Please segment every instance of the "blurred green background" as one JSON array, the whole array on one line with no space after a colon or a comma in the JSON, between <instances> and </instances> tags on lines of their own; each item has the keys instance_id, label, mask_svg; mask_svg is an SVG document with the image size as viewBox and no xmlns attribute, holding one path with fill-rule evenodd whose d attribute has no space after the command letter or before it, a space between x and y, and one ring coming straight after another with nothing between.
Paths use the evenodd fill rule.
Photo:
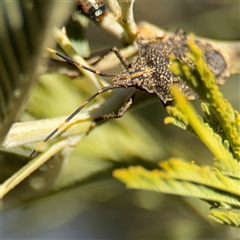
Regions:
<instances>
[{"instance_id":1,"label":"blurred green background","mask_svg":"<svg viewBox=\"0 0 240 240\"><path fill-rule=\"evenodd\" d=\"M173 126L164 125L163 121L166 116L166 113L158 98L142 92L141 97L149 98L145 105L135 106L121 119L112 121L96 129L80 143L76 151L81 157L82 163L72 166L75 170L74 174L79 174L79 178L83 180L85 176L84 171L89 168L95 173L89 178L61 191L54 191L44 197L25 203L2 213L2 239L234 239L238 239L240 235L239 230L223 226L207 219L208 205L200 200L136 190L128 190L120 183L111 176L112 169L133 164L141 164L150 169L156 167L156 160L163 160L171 156L182 157L190 161L194 159L196 163L211 165L213 156L205 146L197 139L191 135ZM239 20L240 3L236 1L208 1L204 2L192 1L185 2L179 1L172 2L152 1L136 1L134 8L136 22L143 20L153 23L162 28L173 31L180 27L189 32L193 31L196 35L221 40L239 40L240 35ZM92 52L116 45L120 46L119 41L102 29L91 23L87 33ZM239 111L239 91L240 87L239 74L230 77L225 85L221 87L221 91L234 108ZM125 140L119 140L124 136L129 136L128 140L138 136L136 131L126 128L132 123L141 125L144 131L150 134L151 140L139 139L131 143L136 152L130 157L127 149L121 149ZM83 152L83 149L89 148L89 152L96 150L102 162L99 166L99 173L96 175L98 168L98 155L94 158ZM116 126L123 126L123 136L116 130ZM21 192L13 192L11 198L18 198ZM138 149L137 141L147 144ZM152 152L155 146L159 146L159 153ZM144 148L152 150L147 153L141 153ZM69 114L74 109L76 102L69 109ZM199 101L194 101L195 106L199 109ZM117 153L113 158L112 148ZM63 180L68 185L67 176ZM154 146L147 146L152 141ZM63 183L59 182L58 188ZM69 80L65 80L69 85ZM103 168L101 164L105 164Z\"/></svg>"}]
</instances>

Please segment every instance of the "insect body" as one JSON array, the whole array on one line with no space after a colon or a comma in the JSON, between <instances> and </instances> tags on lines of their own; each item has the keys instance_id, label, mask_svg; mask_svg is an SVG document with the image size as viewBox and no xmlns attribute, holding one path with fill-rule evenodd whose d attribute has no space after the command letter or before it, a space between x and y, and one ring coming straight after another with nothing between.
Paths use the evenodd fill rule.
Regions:
<instances>
[{"instance_id":1,"label":"insect body","mask_svg":"<svg viewBox=\"0 0 240 240\"><path fill-rule=\"evenodd\" d=\"M41 146L53 136L68 122L77 114L89 103L97 96L102 93L113 89L120 88L125 88L134 87L148 92L157 94L160 99L165 103L172 100L172 97L170 93L169 87L173 80L173 75L168 69L168 61L166 61L166 57L159 50L151 48L151 45L147 44L138 43L139 51L139 55L133 59L132 63L130 65L121 54L117 48L112 48L111 51L114 52L126 70L119 74L106 74L82 65L63 55L49 48L48 51L57 55L65 60L70 63L104 77L113 77L113 84L103 88L99 90L88 99L77 109L61 124L40 143L33 151L30 155L31 158L38 150ZM121 117L130 106L132 101L128 101L126 105L121 108L118 113L117 113L105 118L117 118Z\"/></svg>"},{"instance_id":2,"label":"insect body","mask_svg":"<svg viewBox=\"0 0 240 240\"><path fill-rule=\"evenodd\" d=\"M170 53L172 53L183 62L187 62L189 66L194 67L194 63L186 57L184 48L187 46L186 41L186 36L182 31L178 31L175 37L169 38L165 44L159 45L144 43L140 41L137 42L138 46L138 55L133 59L132 63L129 64L120 53L117 48L112 48L111 51L114 52L124 67L125 70L119 74L106 74L83 65L51 49L47 50L57 55L70 63L104 77L113 77L112 84L99 90L88 99L60 125L41 142L30 155L31 158L40 147L54 135L89 103L100 94L107 91L118 88L125 88L134 87L152 94L156 94L163 103L166 104L174 99L173 98L170 92L170 85L177 84L184 95L191 100L198 98L198 95L179 77L173 74L169 69L169 61L168 57ZM207 47L207 51L203 53L205 57L212 50L210 65L215 66L214 59L221 59L222 65L221 70L217 70L216 67L212 70L215 75L216 71L218 75L225 71L225 62L222 56L217 52L208 46ZM131 98L117 113L104 117L104 119L111 118L119 118L125 113L132 103ZM205 44L201 49L205 50ZM217 57L213 57L215 53Z\"/></svg>"},{"instance_id":3,"label":"insect body","mask_svg":"<svg viewBox=\"0 0 240 240\"><path fill-rule=\"evenodd\" d=\"M87 16L96 21L100 21L105 13L106 13L106 6L104 2L105 1L99 0L78 0L78 12L82 13Z\"/></svg>"}]
</instances>

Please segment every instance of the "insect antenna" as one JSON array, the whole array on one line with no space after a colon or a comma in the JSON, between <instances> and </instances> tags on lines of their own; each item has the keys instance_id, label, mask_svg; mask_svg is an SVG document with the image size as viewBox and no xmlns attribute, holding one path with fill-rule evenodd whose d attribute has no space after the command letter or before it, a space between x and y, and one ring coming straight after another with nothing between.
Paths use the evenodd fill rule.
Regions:
<instances>
[{"instance_id":1,"label":"insect antenna","mask_svg":"<svg viewBox=\"0 0 240 240\"><path fill-rule=\"evenodd\" d=\"M65 126L65 124L69 122L72 119L88 104L96 97L100 94L101 94L107 91L118 88L122 88L122 86L116 85L110 85L100 89L90 97L78 108L68 117L54 130L43 140L39 143L35 149L33 150L29 156L29 157L33 157L43 144L45 143L57 133L61 128ZM99 71L88 67L83 65L60 53L59 53L55 50L48 48L47 47L47 51L56 55L70 63L78 67L79 67L103 77L113 77L117 76L117 74L113 74L105 73Z\"/></svg>"},{"instance_id":2,"label":"insect antenna","mask_svg":"<svg viewBox=\"0 0 240 240\"><path fill-rule=\"evenodd\" d=\"M81 64L82 63L77 62L66 56L58 52L57 51L50 48L46 48L47 51L56 55L68 62L76 66L91 72L100 76L107 77L113 77L117 76L117 74L113 74L105 73L102 72L86 66Z\"/></svg>"},{"instance_id":3,"label":"insect antenna","mask_svg":"<svg viewBox=\"0 0 240 240\"><path fill-rule=\"evenodd\" d=\"M110 85L105 87L104 87L99 90L90 97L78 108L68 117L54 130L43 140L39 143L35 149L33 150L29 156L29 157L33 157L43 144L45 143L57 133L61 128L65 126L65 124L69 122L72 119L88 104L96 97L100 94L101 94L107 91L118 88L122 88L122 86L116 85Z\"/></svg>"}]
</instances>

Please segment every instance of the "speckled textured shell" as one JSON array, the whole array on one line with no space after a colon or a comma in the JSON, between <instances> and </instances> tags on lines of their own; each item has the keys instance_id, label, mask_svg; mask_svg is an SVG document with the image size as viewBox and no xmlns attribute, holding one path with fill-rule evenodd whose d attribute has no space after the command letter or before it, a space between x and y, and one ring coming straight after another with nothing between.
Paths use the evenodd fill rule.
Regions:
<instances>
[{"instance_id":1,"label":"speckled textured shell","mask_svg":"<svg viewBox=\"0 0 240 240\"><path fill-rule=\"evenodd\" d=\"M146 91L150 93L154 93L165 103L173 99L171 95L169 87L173 83L177 85L182 93L191 101L199 97L181 78L173 74L169 69L169 61L168 57L171 53L182 62L187 64L194 69L194 62L187 57L185 53L188 51L186 34L182 29L178 29L173 37L165 38L157 43L151 44L138 42L138 56L134 58L128 69L125 70L113 79L113 84L125 87L134 87ZM221 75L224 71L226 67L226 63L222 55L209 44L204 44L196 39L196 42L203 51L204 53L204 58L206 62L216 78L219 85L221 85L221 82L224 75Z\"/></svg>"}]
</instances>

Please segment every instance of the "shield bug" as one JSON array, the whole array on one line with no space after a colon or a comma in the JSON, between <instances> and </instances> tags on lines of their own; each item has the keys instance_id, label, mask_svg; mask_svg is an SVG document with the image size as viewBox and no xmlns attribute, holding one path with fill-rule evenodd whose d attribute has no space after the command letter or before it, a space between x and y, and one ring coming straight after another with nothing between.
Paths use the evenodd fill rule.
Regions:
<instances>
[{"instance_id":1,"label":"shield bug","mask_svg":"<svg viewBox=\"0 0 240 240\"><path fill-rule=\"evenodd\" d=\"M55 54L61 58L74 65L77 66L101 76L108 77L113 77L111 85L104 87L99 90L90 97L61 124L44 139L33 151L30 155L31 158L38 150L41 146L53 136L68 122L96 97L100 94L118 88L127 88L132 87L157 95L160 100L165 104L167 104L173 100L170 90L170 85L177 84L184 95L190 100L198 98L198 96L181 78L173 74L169 69L169 54L173 54L183 62L194 68L194 63L184 54L187 50L187 38L183 30L178 30L174 36L159 41L159 39L143 41L139 40L137 41L138 49L138 54L130 64L121 54L117 48L113 47L110 51L114 52L123 66L125 70L118 74L110 74L101 72L85 66L63 55L52 49L48 49L48 51ZM214 75L219 75L225 68L225 61L221 54L211 47L198 42L198 45L203 49L206 60L211 70L213 71ZM122 117L122 116L128 109L132 103L132 98L124 104L117 113L102 117L105 119ZM221 57L221 65L220 70L216 69L215 56L216 54L218 62ZM210 53L212 57L210 62L207 61Z\"/></svg>"}]
</instances>

